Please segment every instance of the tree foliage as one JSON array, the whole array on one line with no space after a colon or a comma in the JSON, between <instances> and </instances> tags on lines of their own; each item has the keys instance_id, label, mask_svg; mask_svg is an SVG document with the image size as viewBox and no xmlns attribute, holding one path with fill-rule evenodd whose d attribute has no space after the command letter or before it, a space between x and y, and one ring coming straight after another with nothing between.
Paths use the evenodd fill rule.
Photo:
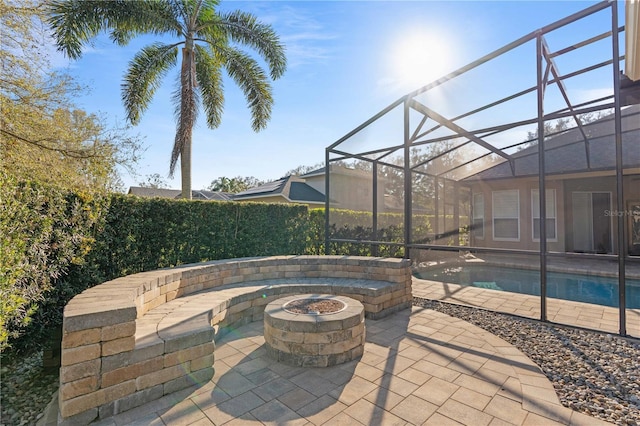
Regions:
<instances>
[{"instance_id":1,"label":"tree foliage","mask_svg":"<svg viewBox=\"0 0 640 426\"><path fill-rule=\"evenodd\" d=\"M0 16L2 23L2 42L0 48L2 71L0 78L0 97L2 108L0 119L0 146L1 168L14 175L70 187L112 188L117 180L117 165L131 166L135 162L140 145L139 138L128 136L126 128L117 126L112 128L107 127L103 118L88 113L74 106L73 99L84 91L67 74L52 71L47 52L46 32L42 22L42 5L35 1L9 1L0 0Z\"/></svg>"},{"instance_id":2,"label":"tree foliage","mask_svg":"<svg viewBox=\"0 0 640 426\"><path fill-rule=\"evenodd\" d=\"M543 126L544 130L545 139L557 136L562 133L570 130L576 126L576 121L572 118L566 117L568 118L561 118L553 122L545 121ZM578 115L577 118L582 126L601 119L613 113L613 110L603 110L601 111L586 113ZM517 148L521 150L531 146L536 146L538 142L538 130L537 128L533 131L527 131L527 138L524 143Z\"/></svg>"},{"instance_id":3,"label":"tree foliage","mask_svg":"<svg viewBox=\"0 0 640 426\"><path fill-rule=\"evenodd\" d=\"M68 273L70 266L82 264L86 255L91 249L93 240L92 229L101 219L103 208L103 196L85 191L73 191L18 179L0 170L0 352L7 346L8 339L18 337L30 323L40 304L47 303L46 299L55 304L57 297L51 297L52 292L63 290L57 283Z\"/></svg>"},{"instance_id":4,"label":"tree foliage","mask_svg":"<svg viewBox=\"0 0 640 426\"><path fill-rule=\"evenodd\" d=\"M217 191L231 193L238 193L261 185L265 182L259 180L253 176L249 177L244 177L238 176L233 178L219 177L211 182L207 189L213 191Z\"/></svg>"},{"instance_id":5,"label":"tree foliage","mask_svg":"<svg viewBox=\"0 0 640 426\"><path fill-rule=\"evenodd\" d=\"M545 138L550 136L554 136L568 129L570 121L566 118L567 119L559 119L554 123L547 121L543 124ZM524 144L518 146L518 150L522 150L531 146L536 146L538 143L538 127L533 131L527 131L527 138Z\"/></svg>"},{"instance_id":6,"label":"tree foliage","mask_svg":"<svg viewBox=\"0 0 640 426\"><path fill-rule=\"evenodd\" d=\"M423 214L435 214L435 198L452 198L452 184L442 177L434 178L457 165L466 161L475 153L471 151L456 150L454 142L449 139L430 146L426 149L411 149L409 162L412 166L411 180L412 194L412 204L414 211ZM378 169L378 183L384 185L384 194L398 200L405 199L404 182L404 156L396 155L383 159L387 164L380 165ZM358 170L362 170L373 173L372 162L361 160L353 160L352 162L338 161L333 164ZM485 160L476 160L484 164Z\"/></svg>"},{"instance_id":7,"label":"tree foliage","mask_svg":"<svg viewBox=\"0 0 640 426\"><path fill-rule=\"evenodd\" d=\"M324 167L324 163L318 163L316 164L311 166L301 165L293 169L292 169L285 173L284 177L294 175L299 176Z\"/></svg>"},{"instance_id":8,"label":"tree foliage","mask_svg":"<svg viewBox=\"0 0 640 426\"><path fill-rule=\"evenodd\" d=\"M2 111L0 118L0 350L5 348L9 338L16 338L31 322L41 304L61 300L50 295L65 290L58 285L71 266L80 263L91 246L92 237L90 231L100 219L103 193L119 184L116 165L133 166L140 145L138 138L129 136L124 128L106 126L103 119L76 107L72 99L84 92L68 75L52 70L47 53L46 27L42 24L43 4L33 0L0 1L0 27L2 31L0 43L0 99Z\"/></svg>"},{"instance_id":9,"label":"tree foliage","mask_svg":"<svg viewBox=\"0 0 640 426\"><path fill-rule=\"evenodd\" d=\"M154 173L145 176L146 180L138 183L139 186L147 188L153 188L157 189L162 188L168 188L169 186L165 179L158 173Z\"/></svg>"},{"instance_id":10,"label":"tree foliage","mask_svg":"<svg viewBox=\"0 0 640 426\"><path fill-rule=\"evenodd\" d=\"M136 36L146 34L171 36L175 41L171 43L156 42L141 49L131 61L122 86L122 98L129 123L137 124L168 71L177 64L180 55L180 70L178 82L173 98L177 125L169 172L172 177L179 157L182 177L182 193L184 198L191 198L191 160L192 132L202 102L208 127L215 128L220 125L224 103L222 69L226 70L231 79L240 87L246 97L252 118L251 126L256 131L264 128L270 118L273 99L270 81L281 77L286 68L286 59L283 47L271 26L261 23L253 15L240 11L221 13L216 10L218 0L140 0L136 1L82 0L55 0L50 3L49 19L58 48L71 58L80 58L82 47L100 33L106 30L114 42L122 46ZM269 70L268 74L257 60L241 49L237 45L249 46L263 60Z\"/></svg>"}]
</instances>

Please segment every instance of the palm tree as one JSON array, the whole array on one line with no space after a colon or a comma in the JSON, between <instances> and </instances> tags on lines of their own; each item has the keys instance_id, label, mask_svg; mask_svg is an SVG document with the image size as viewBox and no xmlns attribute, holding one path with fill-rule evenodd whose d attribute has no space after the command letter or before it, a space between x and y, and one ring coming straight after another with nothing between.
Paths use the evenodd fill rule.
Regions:
<instances>
[{"instance_id":1,"label":"palm tree","mask_svg":"<svg viewBox=\"0 0 640 426\"><path fill-rule=\"evenodd\" d=\"M74 60L82 56L82 47L103 31L109 32L112 41L122 46L138 35L148 34L173 36L177 41L169 44L157 42L142 48L131 61L122 85L122 97L128 121L137 124L168 70L177 64L178 53L181 46L181 64L179 82L173 97L177 126L175 140L171 157L169 175L173 176L178 158L180 158L183 198L191 198L191 165L192 133L201 101L206 115L207 125L213 129L220 125L224 102L222 68L226 69L227 73L243 91L252 115L252 127L256 132L265 127L270 117L273 100L270 81L281 77L287 67L284 48L271 26L261 23L251 14L240 11L221 13L216 10L220 0L55 0L49 3L48 18L58 49ZM238 43L250 47L264 60L269 69L269 76L253 57L238 48Z\"/></svg>"}]
</instances>

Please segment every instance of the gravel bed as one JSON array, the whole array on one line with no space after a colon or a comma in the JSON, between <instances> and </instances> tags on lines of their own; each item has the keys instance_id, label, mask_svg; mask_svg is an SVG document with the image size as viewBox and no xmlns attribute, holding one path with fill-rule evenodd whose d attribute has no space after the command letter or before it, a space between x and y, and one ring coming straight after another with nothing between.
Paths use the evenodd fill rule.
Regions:
<instances>
[{"instance_id":1,"label":"gravel bed","mask_svg":"<svg viewBox=\"0 0 640 426\"><path fill-rule=\"evenodd\" d=\"M601 333L554 325L493 312L418 298L414 298L413 304L435 310L462 319L480 327L502 338L515 346L536 363L553 384L562 404L574 410L620 425L640 426L640 341ZM41 352L30 356L12 360L3 359L0 368L0 404L2 408L0 426L24 425L35 425L58 387L58 371L47 371L42 367Z\"/></svg>"},{"instance_id":2,"label":"gravel bed","mask_svg":"<svg viewBox=\"0 0 640 426\"><path fill-rule=\"evenodd\" d=\"M469 322L500 337L516 347L537 364L552 383L563 405L579 412L619 425L640 425L640 341L602 333L555 325L485 310L417 298L413 298L413 305L432 309Z\"/></svg>"},{"instance_id":3,"label":"gravel bed","mask_svg":"<svg viewBox=\"0 0 640 426\"><path fill-rule=\"evenodd\" d=\"M35 425L37 421L44 413L44 409L51 400L58 387L58 369L44 369L42 365L42 352L38 352L31 355L12 359L2 358L0 368L1 425L5 426L24 425Z\"/></svg>"}]
</instances>

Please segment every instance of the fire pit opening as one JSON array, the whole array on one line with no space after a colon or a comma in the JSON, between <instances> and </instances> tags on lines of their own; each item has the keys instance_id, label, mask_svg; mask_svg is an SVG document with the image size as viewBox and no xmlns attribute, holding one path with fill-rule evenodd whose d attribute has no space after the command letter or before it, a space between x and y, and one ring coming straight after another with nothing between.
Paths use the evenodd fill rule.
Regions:
<instances>
[{"instance_id":1,"label":"fire pit opening","mask_svg":"<svg viewBox=\"0 0 640 426\"><path fill-rule=\"evenodd\" d=\"M346 308L346 304L343 302L335 298L324 298L317 297L313 298L301 298L292 300L283 305L283 309L288 312L298 314L329 314L338 312Z\"/></svg>"}]
</instances>

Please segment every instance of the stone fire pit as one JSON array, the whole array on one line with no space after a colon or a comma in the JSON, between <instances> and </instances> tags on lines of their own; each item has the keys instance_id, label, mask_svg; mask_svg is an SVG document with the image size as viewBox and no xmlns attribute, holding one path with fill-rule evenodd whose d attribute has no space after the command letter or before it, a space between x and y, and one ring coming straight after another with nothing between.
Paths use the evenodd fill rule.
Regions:
<instances>
[{"instance_id":1,"label":"stone fire pit","mask_svg":"<svg viewBox=\"0 0 640 426\"><path fill-rule=\"evenodd\" d=\"M359 301L344 296L324 295L298 295L281 298L268 304L264 312L264 334L267 352L273 359L292 366L323 367L340 364L360 357L363 352L365 336L364 307Z\"/></svg>"}]
</instances>

